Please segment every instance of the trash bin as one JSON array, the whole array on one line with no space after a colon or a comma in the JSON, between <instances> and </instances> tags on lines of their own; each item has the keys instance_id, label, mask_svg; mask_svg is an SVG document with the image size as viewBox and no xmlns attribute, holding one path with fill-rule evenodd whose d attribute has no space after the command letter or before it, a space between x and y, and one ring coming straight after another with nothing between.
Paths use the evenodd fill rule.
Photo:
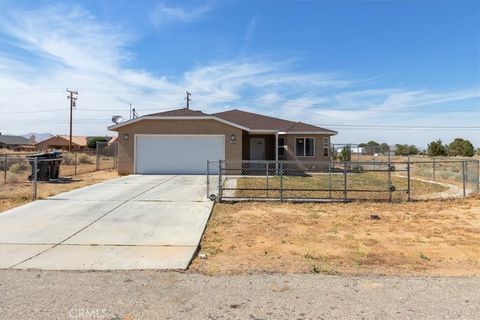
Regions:
<instances>
[{"instance_id":1,"label":"trash bin","mask_svg":"<svg viewBox=\"0 0 480 320\"><path fill-rule=\"evenodd\" d=\"M28 178L29 181L33 181L35 173L34 171L35 163L35 159L37 159L37 181L48 181L52 179L59 179L60 165L63 158L62 153L57 151L48 152L37 154L32 155L27 158L31 166L32 170L31 174Z\"/></svg>"}]
</instances>

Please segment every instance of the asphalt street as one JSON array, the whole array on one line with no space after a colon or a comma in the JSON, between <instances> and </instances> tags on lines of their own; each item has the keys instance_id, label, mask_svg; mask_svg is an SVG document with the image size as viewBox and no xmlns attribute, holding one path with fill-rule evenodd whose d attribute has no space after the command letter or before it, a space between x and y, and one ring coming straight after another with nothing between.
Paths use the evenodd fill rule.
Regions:
<instances>
[{"instance_id":1,"label":"asphalt street","mask_svg":"<svg viewBox=\"0 0 480 320\"><path fill-rule=\"evenodd\" d=\"M225 276L208 276L190 273L157 271L61 271L15 270L0 270L0 319L216 319L480 319L480 278L406 277L368 277L332 276L312 274L292 274Z\"/></svg>"}]
</instances>

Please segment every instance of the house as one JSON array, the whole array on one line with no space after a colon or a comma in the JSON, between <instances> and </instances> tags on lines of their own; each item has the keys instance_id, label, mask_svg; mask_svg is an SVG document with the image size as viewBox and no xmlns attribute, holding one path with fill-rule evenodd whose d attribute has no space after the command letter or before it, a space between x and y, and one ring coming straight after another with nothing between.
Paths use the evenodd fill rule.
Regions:
<instances>
[{"instance_id":1,"label":"house","mask_svg":"<svg viewBox=\"0 0 480 320\"><path fill-rule=\"evenodd\" d=\"M338 132L301 122L295 122L239 110L233 110L211 114L185 108L146 115L110 126L109 130L118 131L118 170L120 174L140 173L145 174L205 174L207 160L295 160L299 161L312 160L330 160L330 137Z\"/></svg>"},{"instance_id":2,"label":"house","mask_svg":"<svg viewBox=\"0 0 480 320\"><path fill-rule=\"evenodd\" d=\"M56 135L35 144L36 148L43 151L54 150L60 150L69 151L69 135ZM88 150L87 143L87 136L72 136L72 151L81 151Z\"/></svg>"},{"instance_id":3,"label":"house","mask_svg":"<svg viewBox=\"0 0 480 320\"><path fill-rule=\"evenodd\" d=\"M368 153L367 148L365 147L350 147L350 152L353 154L361 154L363 155ZM344 147L338 148L336 150L337 153L340 154L345 146Z\"/></svg>"},{"instance_id":4,"label":"house","mask_svg":"<svg viewBox=\"0 0 480 320\"><path fill-rule=\"evenodd\" d=\"M33 151L35 148L31 143L29 139L22 136L8 135L4 135L0 133L0 149L7 149L15 151Z\"/></svg>"}]
</instances>

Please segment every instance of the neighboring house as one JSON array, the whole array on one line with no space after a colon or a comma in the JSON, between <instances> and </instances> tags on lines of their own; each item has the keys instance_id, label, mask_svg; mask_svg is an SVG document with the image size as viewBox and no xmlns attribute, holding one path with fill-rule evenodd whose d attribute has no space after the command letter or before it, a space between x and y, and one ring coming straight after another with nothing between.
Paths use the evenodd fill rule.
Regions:
<instances>
[{"instance_id":1,"label":"neighboring house","mask_svg":"<svg viewBox=\"0 0 480 320\"><path fill-rule=\"evenodd\" d=\"M350 152L353 154L368 154L368 152L367 148L363 147L350 147ZM338 148L336 150L337 153L340 154L345 146L344 147Z\"/></svg>"},{"instance_id":2,"label":"neighboring house","mask_svg":"<svg viewBox=\"0 0 480 320\"><path fill-rule=\"evenodd\" d=\"M295 122L238 110L209 114L188 109L177 109L143 116L110 126L109 130L118 131L118 170L120 174L140 173L147 174L205 174L207 160L272 160L279 159L303 161L308 160L330 160L330 137L338 132L299 122Z\"/></svg>"},{"instance_id":3,"label":"neighboring house","mask_svg":"<svg viewBox=\"0 0 480 320\"><path fill-rule=\"evenodd\" d=\"M35 145L37 149L44 151L53 150L59 150L68 151L69 147L69 135L56 135L39 142ZM87 143L87 136L72 136L72 151L79 151L88 150Z\"/></svg>"},{"instance_id":4,"label":"neighboring house","mask_svg":"<svg viewBox=\"0 0 480 320\"><path fill-rule=\"evenodd\" d=\"M7 149L15 151L33 151L35 148L31 143L29 139L22 136L8 135L4 135L0 133L0 149Z\"/></svg>"}]
</instances>

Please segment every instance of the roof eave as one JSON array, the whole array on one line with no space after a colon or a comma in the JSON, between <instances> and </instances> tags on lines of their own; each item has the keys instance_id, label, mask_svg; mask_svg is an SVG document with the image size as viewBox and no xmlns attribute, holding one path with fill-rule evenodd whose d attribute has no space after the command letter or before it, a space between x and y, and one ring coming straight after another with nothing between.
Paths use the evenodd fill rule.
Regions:
<instances>
[{"instance_id":1,"label":"roof eave","mask_svg":"<svg viewBox=\"0 0 480 320\"><path fill-rule=\"evenodd\" d=\"M339 133L335 131L324 130L326 131L295 131L279 132L279 134L288 135L307 134L315 134L332 135L336 135Z\"/></svg>"},{"instance_id":2,"label":"roof eave","mask_svg":"<svg viewBox=\"0 0 480 320\"><path fill-rule=\"evenodd\" d=\"M250 128L245 127L235 123L218 117L212 116L143 116L138 118L133 119L108 127L108 130L113 131L121 127L137 122L144 120L215 120L229 125L243 130L250 131Z\"/></svg>"},{"instance_id":3,"label":"roof eave","mask_svg":"<svg viewBox=\"0 0 480 320\"><path fill-rule=\"evenodd\" d=\"M261 134L271 133L272 134L318 134L335 135L338 133L335 131L326 130L322 131L309 131L281 132L275 129L252 129L224 119L219 117L213 116L150 116L146 115L133 119L128 120L121 123L117 124L107 127L109 131L116 131L120 128L140 121L147 120L215 120L226 124L246 131L252 134L258 133Z\"/></svg>"}]
</instances>

